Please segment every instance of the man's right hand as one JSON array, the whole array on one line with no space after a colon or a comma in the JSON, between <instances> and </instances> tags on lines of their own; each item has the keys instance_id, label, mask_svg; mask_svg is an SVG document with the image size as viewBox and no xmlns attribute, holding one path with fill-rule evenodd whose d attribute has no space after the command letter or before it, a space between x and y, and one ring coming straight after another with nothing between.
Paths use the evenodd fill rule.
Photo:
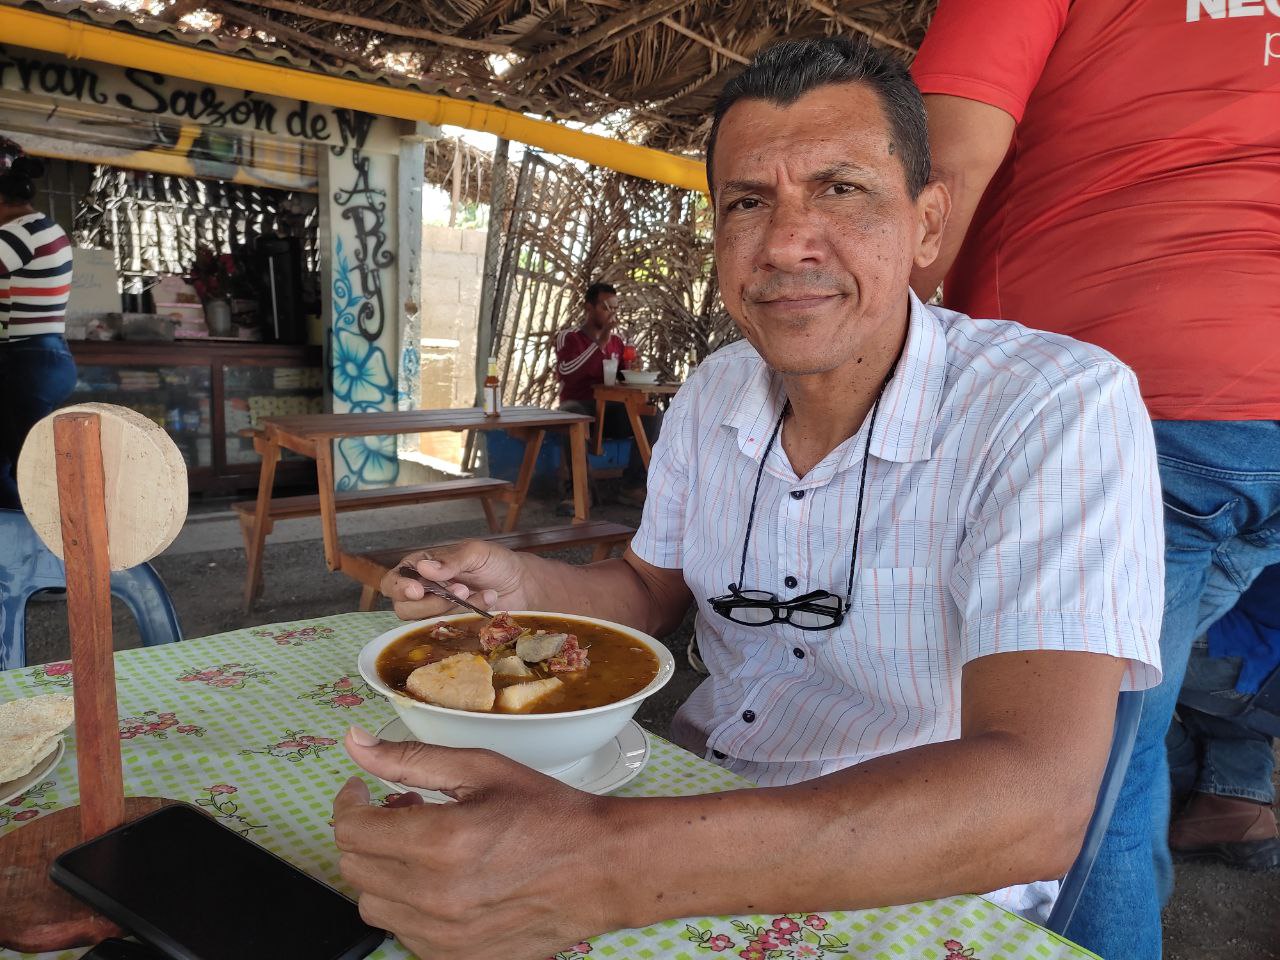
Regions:
<instances>
[{"instance_id":1,"label":"man's right hand","mask_svg":"<svg viewBox=\"0 0 1280 960\"><path fill-rule=\"evenodd\" d=\"M428 594L421 583L398 575L399 566L410 565L426 578L439 583L463 599L469 599L492 611L531 609L525 585L525 569L519 554L478 539L453 546L410 553L383 577L381 592L393 602L396 614L403 620L421 619L459 611L457 607L447 601Z\"/></svg>"}]
</instances>

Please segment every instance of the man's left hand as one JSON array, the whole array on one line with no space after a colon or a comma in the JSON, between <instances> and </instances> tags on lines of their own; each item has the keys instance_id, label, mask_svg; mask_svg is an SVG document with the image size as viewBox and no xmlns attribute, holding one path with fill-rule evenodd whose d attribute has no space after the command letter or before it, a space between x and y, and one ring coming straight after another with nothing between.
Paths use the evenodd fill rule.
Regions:
<instances>
[{"instance_id":1,"label":"man's left hand","mask_svg":"<svg viewBox=\"0 0 1280 960\"><path fill-rule=\"evenodd\" d=\"M370 806L368 789L358 777L349 779L334 800L334 829L342 876L358 890L360 914L369 924L390 931L418 957L440 960L452 958L518 960L544 958L610 928L608 902L614 885L603 850L607 800L577 790L497 754L482 750L461 750L408 742L380 742L364 731L351 730L344 747L359 766L380 778L449 794L457 803L429 804L411 801L388 807Z\"/></svg>"}]
</instances>

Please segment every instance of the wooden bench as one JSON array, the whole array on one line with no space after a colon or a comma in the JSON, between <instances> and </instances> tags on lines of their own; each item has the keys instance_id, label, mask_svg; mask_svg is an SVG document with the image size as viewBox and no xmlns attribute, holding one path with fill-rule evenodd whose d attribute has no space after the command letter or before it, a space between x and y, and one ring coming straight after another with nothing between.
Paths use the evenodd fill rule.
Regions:
<instances>
[{"instance_id":1,"label":"wooden bench","mask_svg":"<svg viewBox=\"0 0 1280 960\"><path fill-rule=\"evenodd\" d=\"M492 535L479 538L514 551L541 553L587 546L593 547L592 562L607 559L614 547L629 542L635 532L634 528L608 521L596 520ZM372 610L380 592L381 579L408 554L419 549L430 549L453 545L454 541L429 544L422 547L389 549L360 554L343 554L341 570L363 585L359 608L362 612Z\"/></svg>"},{"instance_id":2,"label":"wooden bench","mask_svg":"<svg viewBox=\"0 0 1280 960\"><path fill-rule=\"evenodd\" d=\"M443 481L427 484L335 492L336 510L340 513L403 505L428 503L459 499L478 499L490 530L496 532L502 527L494 508L494 501L508 501L514 485L499 479L481 477ZM263 538L273 530L275 521L318 516L322 513L318 494L271 499ZM255 544L254 529L257 500L235 502L232 507L238 517L248 554ZM252 586L251 595L257 597L262 591L261 562L257 566L259 573L258 582Z\"/></svg>"}]
</instances>

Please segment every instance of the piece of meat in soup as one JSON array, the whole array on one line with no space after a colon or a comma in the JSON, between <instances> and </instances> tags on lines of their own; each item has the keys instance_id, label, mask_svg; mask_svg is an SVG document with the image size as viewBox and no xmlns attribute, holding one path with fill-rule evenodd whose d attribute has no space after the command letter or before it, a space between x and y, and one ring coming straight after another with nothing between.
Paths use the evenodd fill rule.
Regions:
<instances>
[{"instance_id":1,"label":"piece of meat in soup","mask_svg":"<svg viewBox=\"0 0 1280 960\"><path fill-rule=\"evenodd\" d=\"M461 653L415 669L406 679L405 687L413 695L429 703L458 710L487 711L493 708L495 697L492 669L484 657L471 653Z\"/></svg>"},{"instance_id":2,"label":"piece of meat in soup","mask_svg":"<svg viewBox=\"0 0 1280 960\"><path fill-rule=\"evenodd\" d=\"M514 642L524 629L507 613L499 613L482 627L479 634L482 649L487 653Z\"/></svg>"},{"instance_id":3,"label":"piece of meat in soup","mask_svg":"<svg viewBox=\"0 0 1280 960\"><path fill-rule=\"evenodd\" d=\"M590 664L586 649L582 648L575 635L569 635L558 653L545 662L546 667L553 673L573 672L587 668Z\"/></svg>"}]
</instances>

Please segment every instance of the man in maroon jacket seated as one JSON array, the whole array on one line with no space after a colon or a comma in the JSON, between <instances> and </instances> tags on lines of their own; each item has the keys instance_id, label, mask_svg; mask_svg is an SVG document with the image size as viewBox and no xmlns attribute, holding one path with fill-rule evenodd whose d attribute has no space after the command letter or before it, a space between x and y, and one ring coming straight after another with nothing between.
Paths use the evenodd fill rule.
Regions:
<instances>
[{"instance_id":1,"label":"man in maroon jacket seated","mask_svg":"<svg viewBox=\"0 0 1280 960\"><path fill-rule=\"evenodd\" d=\"M562 330L556 336L556 374L561 383L560 409L595 416L594 386L604 383L604 363L607 358L621 363L625 346L623 339L615 332L618 304L617 289L609 283L597 282L589 286L585 298L585 320L579 328ZM645 468L637 450L633 444L619 497L622 502L637 506L643 506L645 494ZM620 404L607 405L603 425L597 425L609 439L632 437L632 429L625 410ZM644 417L643 422L651 444L656 439L658 417ZM567 498L560 504L560 513L573 514L572 501Z\"/></svg>"}]
</instances>

